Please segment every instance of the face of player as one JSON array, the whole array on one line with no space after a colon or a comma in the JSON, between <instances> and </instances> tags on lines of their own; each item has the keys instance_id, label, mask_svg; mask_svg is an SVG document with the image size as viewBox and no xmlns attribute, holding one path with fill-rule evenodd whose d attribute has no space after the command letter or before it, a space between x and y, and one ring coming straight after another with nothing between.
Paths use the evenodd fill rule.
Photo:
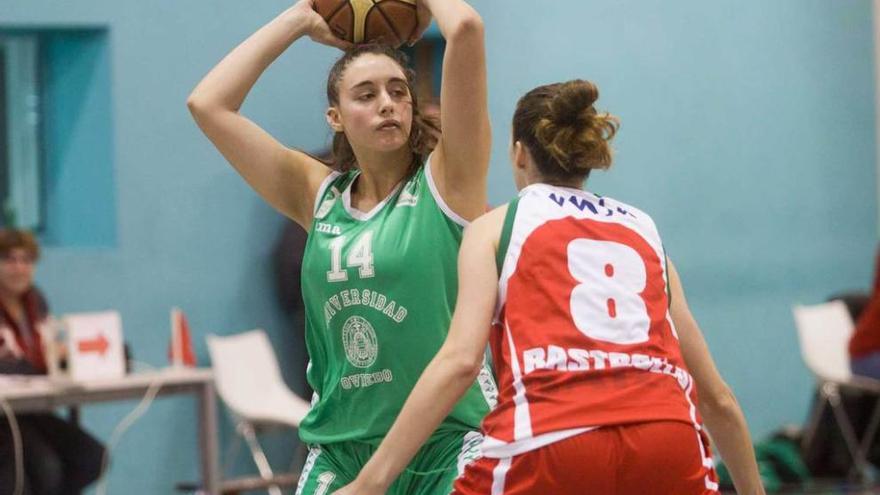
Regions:
<instances>
[{"instance_id":1,"label":"face of player","mask_svg":"<svg viewBox=\"0 0 880 495\"><path fill-rule=\"evenodd\" d=\"M30 254L23 248L13 248L6 257L0 258L0 292L12 296L19 296L25 293L31 286L33 282L34 268L34 261Z\"/></svg>"},{"instance_id":2,"label":"face of player","mask_svg":"<svg viewBox=\"0 0 880 495\"><path fill-rule=\"evenodd\" d=\"M339 82L339 104L328 109L327 116L328 122L335 131L343 131L354 150L362 149L384 152L395 151L407 145L412 125L412 99L403 69L393 60L387 56L376 54L365 54L349 63Z\"/></svg>"}]
</instances>

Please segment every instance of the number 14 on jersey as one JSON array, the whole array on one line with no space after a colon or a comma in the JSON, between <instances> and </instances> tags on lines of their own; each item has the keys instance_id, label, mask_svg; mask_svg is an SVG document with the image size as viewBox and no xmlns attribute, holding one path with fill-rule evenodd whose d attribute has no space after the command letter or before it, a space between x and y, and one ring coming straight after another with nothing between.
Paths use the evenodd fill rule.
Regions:
<instances>
[{"instance_id":1,"label":"number 14 on jersey","mask_svg":"<svg viewBox=\"0 0 880 495\"><path fill-rule=\"evenodd\" d=\"M346 259L346 265L343 269L342 263L343 251L347 240L345 236L337 236L329 245L331 253L331 269L326 272L328 282L342 282L348 280L348 274L347 269L357 267L359 278L370 278L375 275L374 264L374 259L372 249L372 231L367 231L355 240L348 252Z\"/></svg>"}]
</instances>

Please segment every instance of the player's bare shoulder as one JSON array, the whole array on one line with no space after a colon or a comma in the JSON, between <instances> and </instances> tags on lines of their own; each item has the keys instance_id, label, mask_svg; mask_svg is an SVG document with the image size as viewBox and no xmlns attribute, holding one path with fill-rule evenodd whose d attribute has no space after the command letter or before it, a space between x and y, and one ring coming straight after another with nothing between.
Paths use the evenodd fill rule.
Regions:
<instances>
[{"instance_id":1,"label":"player's bare shoulder","mask_svg":"<svg viewBox=\"0 0 880 495\"><path fill-rule=\"evenodd\" d=\"M278 179L277 186L280 190L279 194L285 201L282 212L308 230L316 207L317 195L325 181L333 172L332 168L325 163L309 154L294 148L285 148L283 157L281 161L284 172Z\"/></svg>"},{"instance_id":2,"label":"player's bare shoulder","mask_svg":"<svg viewBox=\"0 0 880 495\"><path fill-rule=\"evenodd\" d=\"M504 204L489 211L478 217L467 226L465 230L465 236L473 238L479 242L491 242L493 246L497 248L500 238L502 228L508 208L508 204Z\"/></svg>"}]
</instances>

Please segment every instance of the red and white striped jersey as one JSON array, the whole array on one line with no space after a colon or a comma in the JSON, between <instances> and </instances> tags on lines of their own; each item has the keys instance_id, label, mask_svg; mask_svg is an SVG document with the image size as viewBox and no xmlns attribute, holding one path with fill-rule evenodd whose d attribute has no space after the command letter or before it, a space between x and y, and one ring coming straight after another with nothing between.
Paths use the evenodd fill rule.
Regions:
<instances>
[{"instance_id":1,"label":"red and white striped jersey","mask_svg":"<svg viewBox=\"0 0 880 495\"><path fill-rule=\"evenodd\" d=\"M484 454L490 457L513 456L599 426L672 419L698 425L693 381L685 367L670 314L665 254L656 226L647 214L629 205L581 190L534 183L521 191L519 197L510 204L499 247L499 297L490 342L499 389L499 403L484 420Z\"/></svg>"}]
</instances>

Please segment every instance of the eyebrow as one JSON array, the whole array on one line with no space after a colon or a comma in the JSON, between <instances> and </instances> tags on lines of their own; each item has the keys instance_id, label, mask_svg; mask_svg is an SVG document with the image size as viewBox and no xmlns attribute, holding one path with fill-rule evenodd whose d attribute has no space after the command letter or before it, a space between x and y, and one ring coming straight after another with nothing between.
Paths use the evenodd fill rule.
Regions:
<instances>
[{"instance_id":1,"label":"eyebrow","mask_svg":"<svg viewBox=\"0 0 880 495\"><path fill-rule=\"evenodd\" d=\"M355 85L350 88L352 90L356 90L361 88L375 85L374 81L370 80L361 82ZM388 80L388 84L401 83L406 85L406 81L402 78L398 77L393 77Z\"/></svg>"}]
</instances>

